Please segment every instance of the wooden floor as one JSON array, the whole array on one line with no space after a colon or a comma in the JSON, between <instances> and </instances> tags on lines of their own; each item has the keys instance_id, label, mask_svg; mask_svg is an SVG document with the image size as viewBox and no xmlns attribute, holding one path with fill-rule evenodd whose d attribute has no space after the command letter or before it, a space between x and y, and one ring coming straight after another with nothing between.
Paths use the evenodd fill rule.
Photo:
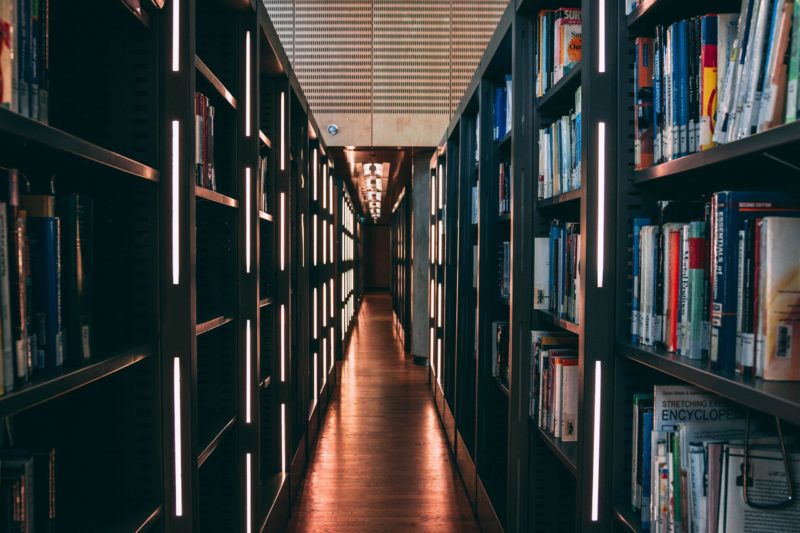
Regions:
<instances>
[{"instance_id":1,"label":"wooden floor","mask_svg":"<svg viewBox=\"0 0 800 533\"><path fill-rule=\"evenodd\" d=\"M367 295L363 301L358 324L342 369L340 390L331 405L314 455L311 459L307 478L288 526L288 531L315 532L409 531L446 533L478 531L467 497L451 459L427 383L427 369L413 364L404 354L402 346L394 334L390 299L388 295Z\"/></svg>"}]
</instances>

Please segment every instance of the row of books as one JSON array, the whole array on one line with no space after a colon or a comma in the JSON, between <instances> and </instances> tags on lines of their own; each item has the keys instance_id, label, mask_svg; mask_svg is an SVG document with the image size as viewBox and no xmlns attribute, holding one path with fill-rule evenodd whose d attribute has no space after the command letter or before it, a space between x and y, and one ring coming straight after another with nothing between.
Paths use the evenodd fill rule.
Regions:
<instances>
[{"instance_id":1,"label":"row of books","mask_svg":"<svg viewBox=\"0 0 800 533\"><path fill-rule=\"evenodd\" d=\"M750 436L746 435L746 419L741 409L726 400L688 385L656 385L652 394L636 394L633 398L633 452L631 456L631 505L634 512L640 512L641 528L656 533L679 532L711 533L724 532L728 533L796 531L800 505L794 499L780 509L768 508L785 500L787 495L800 488L800 455L790 453L785 464L774 432L755 424ZM745 469L745 441L748 437L750 441Z\"/></svg>"},{"instance_id":2,"label":"row of books","mask_svg":"<svg viewBox=\"0 0 800 533\"><path fill-rule=\"evenodd\" d=\"M578 337L562 331L531 331L531 379L530 384L529 415L543 431L564 442L575 442L578 438L578 389L579 383L578 350Z\"/></svg>"},{"instance_id":3,"label":"row of books","mask_svg":"<svg viewBox=\"0 0 800 533\"><path fill-rule=\"evenodd\" d=\"M49 45L50 35L49 0L0 0L0 106L34 119L44 122L48 122L49 64Z\"/></svg>"},{"instance_id":4,"label":"row of books","mask_svg":"<svg viewBox=\"0 0 800 533\"><path fill-rule=\"evenodd\" d=\"M538 168L538 199L547 198L580 188L581 184L581 87L575 92L575 103L572 110L548 126L539 130L538 137Z\"/></svg>"},{"instance_id":5,"label":"row of books","mask_svg":"<svg viewBox=\"0 0 800 533\"><path fill-rule=\"evenodd\" d=\"M195 96L195 173L196 185L215 191L217 190L217 185L214 161L214 130L215 108L210 102L208 97L202 93L196 91Z\"/></svg>"},{"instance_id":6,"label":"row of books","mask_svg":"<svg viewBox=\"0 0 800 533\"><path fill-rule=\"evenodd\" d=\"M636 144L636 168L640 169L749 136L797 119L798 101L798 78L800 74L800 40L794 35L800 32L800 10L795 10L794 0L742 0L741 12L733 14L709 14L656 27L654 38L636 38L635 98Z\"/></svg>"},{"instance_id":7,"label":"row of books","mask_svg":"<svg viewBox=\"0 0 800 533\"><path fill-rule=\"evenodd\" d=\"M510 382L510 369L509 346L509 339L510 331L508 322L497 321L492 323L493 341L492 346L493 350L492 359L493 362L492 375L507 387Z\"/></svg>"},{"instance_id":8,"label":"row of books","mask_svg":"<svg viewBox=\"0 0 800 533\"><path fill-rule=\"evenodd\" d=\"M0 454L0 530L11 533L55 532L57 526L56 491L56 453L54 449L44 452L35 452L19 449L1 449Z\"/></svg>"},{"instance_id":9,"label":"row of books","mask_svg":"<svg viewBox=\"0 0 800 533\"><path fill-rule=\"evenodd\" d=\"M498 164L499 207L498 205L500 215L511 213L511 166L509 161L504 161Z\"/></svg>"},{"instance_id":10,"label":"row of books","mask_svg":"<svg viewBox=\"0 0 800 533\"><path fill-rule=\"evenodd\" d=\"M15 170L7 170L0 173L3 194L0 200L0 323L0 344L3 356L0 368L0 393L8 393L35 374L47 375L61 368L65 361L71 365L81 364L91 357L93 222L93 199L84 195L70 194L20 194L22 176Z\"/></svg>"},{"instance_id":11,"label":"row of books","mask_svg":"<svg viewBox=\"0 0 800 533\"><path fill-rule=\"evenodd\" d=\"M494 140L502 139L507 134L511 131L513 118L512 111L512 77L510 74L505 76L505 85L495 88L494 116L493 135Z\"/></svg>"},{"instance_id":12,"label":"row of books","mask_svg":"<svg viewBox=\"0 0 800 533\"><path fill-rule=\"evenodd\" d=\"M259 158L258 168L259 176L259 190L258 209L264 212L268 212L268 187L269 183L268 170L268 157L262 154Z\"/></svg>"},{"instance_id":13,"label":"row of books","mask_svg":"<svg viewBox=\"0 0 800 533\"><path fill-rule=\"evenodd\" d=\"M534 253L536 258L534 270L534 308L549 311L556 316L574 323L579 323L580 310L580 300L579 296L581 283L580 269L581 265L581 236L579 223L551 220L549 237L539 237L534 239Z\"/></svg>"},{"instance_id":14,"label":"row of books","mask_svg":"<svg viewBox=\"0 0 800 533\"><path fill-rule=\"evenodd\" d=\"M510 241L504 241L498 244L498 263L500 277L499 280L499 293L501 298L508 299L510 296L511 274Z\"/></svg>"},{"instance_id":15,"label":"row of books","mask_svg":"<svg viewBox=\"0 0 800 533\"><path fill-rule=\"evenodd\" d=\"M736 371L770 380L800 380L800 345L791 342L800 332L800 312L793 297L800 289L800 263L793 254L800 242L800 200L792 195L774 192L721 191L712 195L710 202L660 202L655 224L648 218L633 219L633 262L632 341L665 349L693 359L708 359L712 368L729 373Z\"/></svg>"},{"instance_id":16,"label":"row of books","mask_svg":"<svg viewBox=\"0 0 800 533\"><path fill-rule=\"evenodd\" d=\"M535 43L535 85L536 97L541 97L576 65L580 63L582 50L582 39L581 28L582 22L580 9L563 7L555 10L543 10L538 13L537 20L537 37Z\"/></svg>"}]
</instances>

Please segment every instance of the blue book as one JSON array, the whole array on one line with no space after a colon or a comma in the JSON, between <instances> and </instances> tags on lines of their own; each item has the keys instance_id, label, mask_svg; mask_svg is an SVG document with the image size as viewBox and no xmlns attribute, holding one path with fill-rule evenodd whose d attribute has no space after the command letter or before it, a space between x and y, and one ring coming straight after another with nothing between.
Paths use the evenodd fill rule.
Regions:
<instances>
[{"instance_id":1,"label":"blue book","mask_svg":"<svg viewBox=\"0 0 800 533\"><path fill-rule=\"evenodd\" d=\"M684 20L677 23L677 85L675 93L677 100L677 118L679 129L679 138L678 157L688 155L689 117L689 113L688 102L689 98L688 91L689 77L688 72L688 58L689 54L688 43L688 21Z\"/></svg>"},{"instance_id":2,"label":"blue book","mask_svg":"<svg viewBox=\"0 0 800 533\"><path fill-rule=\"evenodd\" d=\"M63 365L63 343L61 317L61 278L60 251L60 220L55 217L29 217L27 223L33 291L32 311L33 317L33 330L37 337L36 351L33 355L33 367L39 371L54 371Z\"/></svg>"},{"instance_id":3,"label":"blue book","mask_svg":"<svg viewBox=\"0 0 800 533\"><path fill-rule=\"evenodd\" d=\"M552 221L550 228L550 257L549 266L550 270L549 281L549 292L551 296L550 303L551 311L556 312L558 308L558 295L556 290L557 270L558 263L557 259L558 229L558 225L557 221Z\"/></svg>"},{"instance_id":4,"label":"blue book","mask_svg":"<svg viewBox=\"0 0 800 533\"><path fill-rule=\"evenodd\" d=\"M711 333L709 357L713 369L733 373L735 369L737 292L738 278L738 239L745 220L757 219L766 216L797 216L800 212L800 202L796 196L781 192L749 191L722 191L712 195L711 264L712 291L711 296Z\"/></svg>"},{"instance_id":5,"label":"blue book","mask_svg":"<svg viewBox=\"0 0 800 533\"><path fill-rule=\"evenodd\" d=\"M651 519L650 514L651 492L651 485L652 479L651 474L653 415L652 409L644 411L643 415L642 432L642 463L643 467L642 472L642 490L641 513L641 526L642 530L650 530L650 525Z\"/></svg>"},{"instance_id":6,"label":"blue book","mask_svg":"<svg viewBox=\"0 0 800 533\"><path fill-rule=\"evenodd\" d=\"M504 135L505 123L505 87L499 87L495 89L495 102L494 106L495 110L494 119L494 127L493 134L494 140L498 140Z\"/></svg>"},{"instance_id":7,"label":"blue book","mask_svg":"<svg viewBox=\"0 0 800 533\"><path fill-rule=\"evenodd\" d=\"M640 260L641 256L640 243L640 234L642 227L650 224L650 218L646 217L638 217L633 219L632 236L632 292L631 341L634 344L638 344L640 340L639 335L641 325L640 304Z\"/></svg>"}]
</instances>

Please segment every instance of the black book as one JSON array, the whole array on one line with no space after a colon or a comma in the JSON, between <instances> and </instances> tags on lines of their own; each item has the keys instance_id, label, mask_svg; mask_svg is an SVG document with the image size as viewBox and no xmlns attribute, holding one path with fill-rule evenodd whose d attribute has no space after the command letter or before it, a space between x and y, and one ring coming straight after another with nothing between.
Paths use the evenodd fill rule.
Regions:
<instances>
[{"instance_id":1,"label":"black book","mask_svg":"<svg viewBox=\"0 0 800 533\"><path fill-rule=\"evenodd\" d=\"M65 341L65 364L72 366L82 364L92 357L92 345L93 251L93 198L85 195L71 194L57 195L56 204L57 215L61 220L61 243L63 318Z\"/></svg>"},{"instance_id":2,"label":"black book","mask_svg":"<svg viewBox=\"0 0 800 533\"><path fill-rule=\"evenodd\" d=\"M35 492L34 475L34 461L32 455L23 451L15 450L1 450L0 455L0 486L3 499L0 505L0 525L10 533L30 533L34 531L34 502L32 496Z\"/></svg>"}]
</instances>

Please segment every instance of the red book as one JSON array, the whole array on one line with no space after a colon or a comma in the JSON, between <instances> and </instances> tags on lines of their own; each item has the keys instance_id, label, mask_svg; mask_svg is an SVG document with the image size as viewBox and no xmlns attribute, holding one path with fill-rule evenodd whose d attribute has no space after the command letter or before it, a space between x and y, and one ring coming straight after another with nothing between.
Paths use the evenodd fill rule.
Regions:
<instances>
[{"instance_id":1,"label":"red book","mask_svg":"<svg viewBox=\"0 0 800 533\"><path fill-rule=\"evenodd\" d=\"M678 347L677 331L681 277L680 273L681 257L681 232L673 230L669 234L668 240L669 282L667 329L666 347L668 352L676 352Z\"/></svg>"},{"instance_id":2,"label":"red book","mask_svg":"<svg viewBox=\"0 0 800 533\"><path fill-rule=\"evenodd\" d=\"M635 41L637 63L635 73L635 169L642 169L652 166L654 157L653 104L653 38L638 37Z\"/></svg>"}]
</instances>

